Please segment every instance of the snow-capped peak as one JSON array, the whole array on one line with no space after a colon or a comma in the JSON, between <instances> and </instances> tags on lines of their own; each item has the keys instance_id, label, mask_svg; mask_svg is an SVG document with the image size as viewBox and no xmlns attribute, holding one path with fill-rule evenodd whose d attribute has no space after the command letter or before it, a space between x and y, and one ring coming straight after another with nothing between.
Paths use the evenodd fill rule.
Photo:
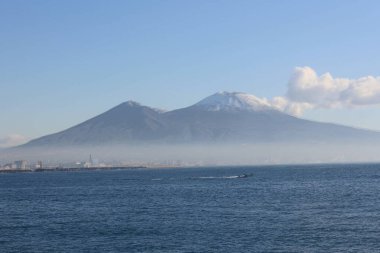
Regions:
<instances>
[{"instance_id":1,"label":"snow-capped peak","mask_svg":"<svg viewBox=\"0 0 380 253\"><path fill-rule=\"evenodd\" d=\"M211 111L227 110L228 111L257 111L274 109L272 105L265 99L261 99L253 95L245 93L239 92L219 92L212 95L198 102L195 106L199 106Z\"/></svg>"}]
</instances>

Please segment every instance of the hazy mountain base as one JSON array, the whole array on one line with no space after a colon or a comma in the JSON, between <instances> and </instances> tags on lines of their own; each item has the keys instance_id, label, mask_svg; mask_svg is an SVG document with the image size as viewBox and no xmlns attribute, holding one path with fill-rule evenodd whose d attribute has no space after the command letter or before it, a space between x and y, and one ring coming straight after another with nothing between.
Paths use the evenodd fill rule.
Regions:
<instances>
[{"instance_id":1,"label":"hazy mountain base","mask_svg":"<svg viewBox=\"0 0 380 253\"><path fill-rule=\"evenodd\" d=\"M199 144L193 145L137 145L133 146L121 145L93 146L44 148L40 147L26 147L3 150L0 153L0 164L16 160L27 160L30 162L42 161L46 164L52 164L67 163L79 161L88 161L90 153L95 160L109 164L142 164L205 165L240 165L306 163L330 163L353 162L379 162L379 144L357 144L352 143L348 144L320 144L310 143L306 144L292 143L291 144L283 143L261 144L218 144L203 145Z\"/></svg>"}]
</instances>

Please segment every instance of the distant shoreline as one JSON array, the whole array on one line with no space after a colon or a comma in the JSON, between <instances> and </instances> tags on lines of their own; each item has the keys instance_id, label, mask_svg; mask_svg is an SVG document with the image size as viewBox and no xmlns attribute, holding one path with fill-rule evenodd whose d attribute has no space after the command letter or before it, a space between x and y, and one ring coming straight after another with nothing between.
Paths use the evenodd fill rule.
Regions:
<instances>
[{"instance_id":1,"label":"distant shoreline","mask_svg":"<svg viewBox=\"0 0 380 253\"><path fill-rule=\"evenodd\" d=\"M370 162L362 161L356 162L334 162L312 163L295 163L273 164L256 164L252 165L248 164L244 165L208 165L198 166L200 165L192 166L172 166L168 165L142 166L109 166L80 168L78 167L57 167L30 169L0 169L0 174L5 173L22 173L45 172L61 172L92 171L96 171L103 170L101 171L114 170L122 170L145 169L157 169L190 168L212 168L219 167L217 168L234 167L280 167L287 166L302 167L307 166L312 167L329 166L336 167L334 166L351 165L380 165L380 161L368 161Z\"/></svg>"},{"instance_id":2,"label":"distant shoreline","mask_svg":"<svg viewBox=\"0 0 380 253\"><path fill-rule=\"evenodd\" d=\"M113 166L109 167L93 167L85 168L65 167L48 168L30 169L14 169L0 170L0 173L24 173L43 172L47 172L68 171L68 172L75 171L86 171L103 170L107 170L128 169L135 169L148 168L145 166Z\"/></svg>"}]
</instances>

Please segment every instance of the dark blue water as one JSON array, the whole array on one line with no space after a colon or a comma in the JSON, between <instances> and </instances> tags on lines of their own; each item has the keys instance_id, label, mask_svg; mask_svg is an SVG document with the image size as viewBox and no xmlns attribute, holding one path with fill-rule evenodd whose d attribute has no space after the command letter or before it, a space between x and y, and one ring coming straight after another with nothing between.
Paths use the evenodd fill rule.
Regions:
<instances>
[{"instance_id":1,"label":"dark blue water","mask_svg":"<svg viewBox=\"0 0 380 253\"><path fill-rule=\"evenodd\" d=\"M380 165L320 165L316 166L291 166L182 169L157 169L79 172L59 172L0 174L0 252L380 252ZM244 178L232 177L244 173L252 173L252 177Z\"/></svg>"}]
</instances>

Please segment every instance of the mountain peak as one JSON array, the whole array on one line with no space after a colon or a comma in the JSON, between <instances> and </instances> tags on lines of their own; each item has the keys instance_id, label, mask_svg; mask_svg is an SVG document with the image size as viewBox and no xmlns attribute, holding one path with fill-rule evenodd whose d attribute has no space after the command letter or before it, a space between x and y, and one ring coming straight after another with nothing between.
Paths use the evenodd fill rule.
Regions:
<instances>
[{"instance_id":1,"label":"mountain peak","mask_svg":"<svg viewBox=\"0 0 380 253\"><path fill-rule=\"evenodd\" d=\"M205 110L214 111L226 110L229 111L254 111L269 110L274 109L265 99L261 99L253 95L241 92L229 92L223 91L225 92L219 92L207 97L194 105L207 109Z\"/></svg>"},{"instance_id":2,"label":"mountain peak","mask_svg":"<svg viewBox=\"0 0 380 253\"><path fill-rule=\"evenodd\" d=\"M141 104L137 102L132 100L129 100L123 103L122 104L122 105L133 106L141 106Z\"/></svg>"},{"instance_id":3,"label":"mountain peak","mask_svg":"<svg viewBox=\"0 0 380 253\"><path fill-rule=\"evenodd\" d=\"M159 113L162 113L167 111L162 109L157 108L153 108L153 107L146 106L138 102L131 100L127 100L127 101L122 103L115 107L115 108L122 109L127 109L125 108L134 109L147 109L155 111Z\"/></svg>"}]
</instances>

